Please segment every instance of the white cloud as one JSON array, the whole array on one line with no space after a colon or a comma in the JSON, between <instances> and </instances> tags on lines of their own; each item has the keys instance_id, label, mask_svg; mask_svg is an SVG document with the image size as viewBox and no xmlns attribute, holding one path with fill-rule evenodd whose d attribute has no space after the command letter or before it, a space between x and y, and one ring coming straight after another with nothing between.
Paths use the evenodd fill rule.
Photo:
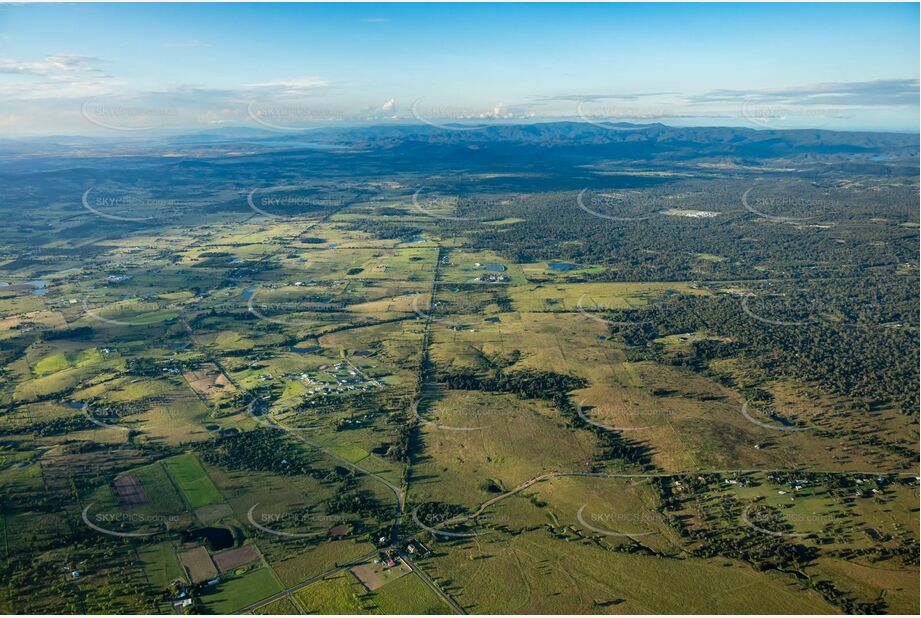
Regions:
<instances>
[{"instance_id":1,"label":"white cloud","mask_svg":"<svg viewBox=\"0 0 921 618\"><path fill-rule=\"evenodd\" d=\"M82 73L103 73L95 65L103 61L98 58L89 56L70 54L56 54L47 56L42 61L26 61L6 59L0 61L0 73L7 74L42 76L54 76L63 74Z\"/></svg>"},{"instance_id":2,"label":"white cloud","mask_svg":"<svg viewBox=\"0 0 921 618\"><path fill-rule=\"evenodd\" d=\"M688 98L693 101L706 102L729 102L747 99L751 100L784 104L807 105L844 105L861 107L894 106L900 105L917 106L919 98L919 80L914 78L888 79L860 82L838 82L770 89L754 90L716 90Z\"/></svg>"},{"instance_id":3,"label":"white cloud","mask_svg":"<svg viewBox=\"0 0 921 618\"><path fill-rule=\"evenodd\" d=\"M277 79L259 83L245 85L243 89L252 90L259 90L280 95L300 95L328 87L331 84L327 80L313 76L302 76L302 77L283 79Z\"/></svg>"}]
</instances>

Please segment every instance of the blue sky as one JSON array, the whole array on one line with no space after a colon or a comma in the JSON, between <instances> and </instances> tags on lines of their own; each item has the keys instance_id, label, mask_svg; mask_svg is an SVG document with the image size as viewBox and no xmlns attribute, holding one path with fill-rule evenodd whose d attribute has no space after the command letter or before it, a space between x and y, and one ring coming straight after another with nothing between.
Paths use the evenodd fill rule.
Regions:
<instances>
[{"instance_id":1,"label":"blue sky","mask_svg":"<svg viewBox=\"0 0 921 618\"><path fill-rule=\"evenodd\" d=\"M0 6L0 135L56 133L101 134L241 126L294 130L339 123L427 122L431 124L511 122L564 119L787 128L918 130L919 12L918 4L693 4L681 5L579 4L431 5L419 4L271 5L261 4L135 5L76 4Z\"/></svg>"}]
</instances>

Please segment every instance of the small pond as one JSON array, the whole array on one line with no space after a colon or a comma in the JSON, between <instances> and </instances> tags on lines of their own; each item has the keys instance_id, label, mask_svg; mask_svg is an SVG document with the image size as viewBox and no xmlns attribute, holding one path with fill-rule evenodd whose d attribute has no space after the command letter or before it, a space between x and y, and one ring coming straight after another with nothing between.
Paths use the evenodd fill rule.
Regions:
<instances>
[{"instance_id":1,"label":"small pond","mask_svg":"<svg viewBox=\"0 0 921 618\"><path fill-rule=\"evenodd\" d=\"M210 550L215 551L229 548L234 546L234 537L232 533L229 529L222 527L204 527L190 530L182 533L181 535L183 542L191 542L203 540Z\"/></svg>"}]
</instances>

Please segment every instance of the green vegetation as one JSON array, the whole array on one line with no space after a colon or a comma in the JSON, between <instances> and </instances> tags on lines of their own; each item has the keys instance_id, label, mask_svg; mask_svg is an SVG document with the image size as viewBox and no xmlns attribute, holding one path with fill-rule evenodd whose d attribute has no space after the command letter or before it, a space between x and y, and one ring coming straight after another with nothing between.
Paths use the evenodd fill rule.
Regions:
<instances>
[{"instance_id":1,"label":"green vegetation","mask_svg":"<svg viewBox=\"0 0 921 618\"><path fill-rule=\"evenodd\" d=\"M179 489L190 506L196 508L222 502L223 498L194 454L184 454L166 460L162 463L170 477Z\"/></svg>"},{"instance_id":2,"label":"green vegetation","mask_svg":"<svg viewBox=\"0 0 921 618\"><path fill-rule=\"evenodd\" d=\"M8 193L22 196L0 232L0 397L0 570L5 582L0 608L9 613L452 613L430 584L469 613L918 613L918 148L907 136L654 128L631 138L595 127L551 124L468 133L383 126L372 140L336 132L335 150L278 147L286 139L231 141L190 152L188 144L134 144L113 176L104 162L61 146L4 173ZM100 194L133 188L182 202L145 221L99 220L73 207L92 177ZM215 561L242 547L259 560L221 572L219 582L189 582L178 555L196 558L196 580L212 578ZM256 215L244 199L254 178L279 178L278 200ZM789 220L759 216L741 205L741 195L757 184L761 208ZM403 565L386 566L394 541ZM48 281L42 295L22 282Z\"/></svg>"}]
</instances>

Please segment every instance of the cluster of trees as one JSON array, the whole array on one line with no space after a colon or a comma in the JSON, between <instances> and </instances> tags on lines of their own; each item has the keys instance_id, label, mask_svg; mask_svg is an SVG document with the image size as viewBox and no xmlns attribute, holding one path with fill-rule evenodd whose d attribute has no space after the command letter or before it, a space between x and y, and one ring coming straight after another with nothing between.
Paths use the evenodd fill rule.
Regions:
<instances>
[{"instance_id":1,"label":"cluster of trees","mask_svg":"<svg viewBox=\"0 0 921 618\"><path fill-rule=\"evenodd\" d=\"M769 220L743 209L741 197L753 182L722 179L718 182L697 180L667 183L641 190L593 189L583 195L583 206L604 216L638 219L624 222L592 215L579 207L576 192L532 193L503 205L472 204L462 215L486 217L516 217L524 220L508 226L485 226L472 232L455 223L458 234L472 234L475 245L502 251L518 263L560 259L578 263L610 265L606 271L590 276L579 276L580 280L651 281L757 279L772 276L787 278L867 275L865 268L917 263L918 234L912 229L891 224L867 223L871 219L899 222L917 221L917 196L905 188L882 188L869 194L837 191L829 184L824 192L801 182L785 183L781 179L771 205L751 206L773 216L803 218L805 223L838 223L834 227L824 229ZM661 212L670 209L697 210L720 213L715 217L662 216ZM594 204L593 197L604 193L626 196ZM706 255L720 259L701 259Z\"/></svg>"},{"instance_id":2,"label":"cluster of trees","mask_svg":"<svg viewBox=\"0 0 921 618\"><path fill-rule=\"evenodd\" d=\"M0 436L22 434L33 434L44 437L68 434L72 432L96 428L84 415L74 415L67 417L62 417L46 421L36 422L18 426L0 426Z\"/></svg>"},{"instance_id":3,"label":"cluster of trees","mask_svg":"<svg viewBox=\"0 0 921 618\"><path fill-rule=\"evenodd\" d=\"M326 502L326 511L331 514L355 514L364 519L372 519L381 520L386 518L390 513L390 507L384 505L374 497L371 491L343 485L337 489L335 495Z\"/></svg>"},{"instance_id":4,"label":"cluster of trees","mask_svg":"<svg viewBox=\"0 0 921 618\"><path fill-rule=\"evenodd\" d=\"M274 472L283 475L317 474L310 465L309 459L298 445L292 442L281 430L258 428L252 431L217 437L199 447L202 459L208 463L233 470Z\"/></svg>"},{"instance_id":5,"label":"cluster of trees","mask_svg":"<svg viewBox=\"0 0 921 618\"><path fill-rule=\"evenodd\" d=\"M188 368L195 369L199 364L199 362L190 360L179 361L175 359L163 359L151 357L138 357L127 358L124 370L130 375L148 377L161 377L165 369L182 371L184 369Z\"/></svg>"},{"instance_id":6,"label":"cluster of trees","mask_svg":"<svg viewBox=\"0 0 921 618\"><path fill-rule=\"evenodd\" d=\"M424 230L417 226L395 222L386 221L374 218L364 218L350 222L351 226L356 229L382 239L389 240L411 238L420 235Z\"/></svg>"},{"instance_id":7,"label":"cluster of trees","mask_svg":"<svg viewBox=\"0 0 921 618\"><path fill-rule=\"evenodd\" d=\"M538 399L553 401L570 391L587 386L587 382L583 378L560 374L550 371L523 370L511 372L497 371L485 376L477 373L457 371L441 373L436 379L454 390L476 390L490 392L512 393L521 398Z\"/></svg>"},{"instance_id":8,"label":"cluster of trees","mask_svg":"<svg viewBox=\"0 0 921 618\"><path fill-rule=\"evenodd\" d=\"M822 315L814 313L807 320L797 324L775 324L754 319L744 311L739 298L720 295L709 297L675 297L666 302L638 310L614 313L611 320L632 322L612 329L629 344L640 348L643 354L661 361L663 349L653 344L653 340L668 335L703 330L730 342L709 341L692 344L690 355L673 357L673 361L699 369L706 368L710 360L738 355L752 360L768 373L777 377L791 376L815 384L831 392L875 402L895 402L907 413L916 413L918 409L918 334L909 315L891 306L880 309L906 319L894 326L848 320L843 322L823 319ZM768 318L780 322L800 321L795 311L793 318L768 313Z\"/></svg>"}]
</instances>

